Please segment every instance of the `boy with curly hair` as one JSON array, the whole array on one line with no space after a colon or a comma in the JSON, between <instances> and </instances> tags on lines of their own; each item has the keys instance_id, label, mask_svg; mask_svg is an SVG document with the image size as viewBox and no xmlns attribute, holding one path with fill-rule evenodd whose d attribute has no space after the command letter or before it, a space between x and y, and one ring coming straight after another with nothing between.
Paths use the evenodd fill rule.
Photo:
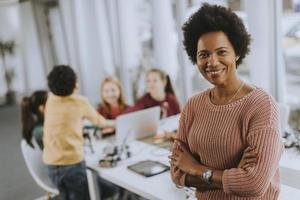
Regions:
<instances>
[{"instance_id":1,"label":"boy with curly hair","mask_svg":"<svg viewBox=\"0 0 300 200\"><path fill-rule=\"evenodd\" d=\"M60 65L54 67L48 76L48 85L51 92L46 103L45 111L44 130L44 136L43 140L44 144L43 160L48 166L49 176L60 192L60 197L63 199L69 199L84 200L89 199L89 195L87 182L86 169L83 152L84 139L82 133L82 119L86 118L99 127L113 127L116 123L110 120L106 120L103 116L99 115L95 109L91 105L85 97L75 94L76 88L78 87L76 74L71 67L64 65Z\"/></svg>"}]
</instances>

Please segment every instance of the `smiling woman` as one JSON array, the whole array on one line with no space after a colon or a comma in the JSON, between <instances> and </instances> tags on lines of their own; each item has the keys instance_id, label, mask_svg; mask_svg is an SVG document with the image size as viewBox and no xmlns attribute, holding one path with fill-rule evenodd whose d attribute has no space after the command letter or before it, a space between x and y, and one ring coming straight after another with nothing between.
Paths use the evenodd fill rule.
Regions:
<instances>
[{"instance_id":1,"label":"smiling woman","mask_svg":"<svg viewBox=\"0 0 300 200\"><path fill-rule=\"evenodd\" d=\"M244 88L242 87L248 88L248 91L243 91L247 93L251 91L251 87L246 85L241 81L237 75L236 68L236 63L239 58L236 54L234 49L231 43L228 39L224 32L220 31L216 31L214 32L210 32L202 35L198 42L197 49L197 65L199 70L205 79L206 78L211 84L218 86L211 91L211 100L216 104L224 104L229 103L238 97L239 92ZM227 86L227 90L223 89Z\"/></svg>"},{"instance_id":2,"label":"smiling woman","mask_svg":"<svg viewBox=\"0 0 300 200\"><path fill-rule=\"evenodd\" d=\"M183 25L184 45L190 59L197 67L204 78L214 85L213 87L191 98L184 107L181 115L177 138L170 157L172 179L174 183L189 187L195 187L197 199L203 200L208 199L278 199L280 184L279 171L279 162L282 152L281 138L279 132L279 120L277 104L271 96L261 89L243 82L237 74L237 67L249 52L250 38L240 18L230 10L224 7L205 4Z\"/></svg>"}]
</instances>

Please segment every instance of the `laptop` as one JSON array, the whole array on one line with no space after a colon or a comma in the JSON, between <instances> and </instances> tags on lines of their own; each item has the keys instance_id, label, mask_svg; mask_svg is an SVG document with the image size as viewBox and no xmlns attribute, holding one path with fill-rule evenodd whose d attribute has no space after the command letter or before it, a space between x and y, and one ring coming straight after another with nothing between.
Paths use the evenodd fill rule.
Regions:
<instances>
[{"instance_id":1,"label":"laptop","mask_svg":"<svg viewBox=\"0 0 300 200\"><path fill-rule=\"evenodd\" d=\"M156 134L157 129L160 117L160 106L155 106L157 107L153 107L134 112L118 116L116 120L116 139L117 143L125 143L134 140L140 139L151 136Z\"/></svg>"}]
</instances>

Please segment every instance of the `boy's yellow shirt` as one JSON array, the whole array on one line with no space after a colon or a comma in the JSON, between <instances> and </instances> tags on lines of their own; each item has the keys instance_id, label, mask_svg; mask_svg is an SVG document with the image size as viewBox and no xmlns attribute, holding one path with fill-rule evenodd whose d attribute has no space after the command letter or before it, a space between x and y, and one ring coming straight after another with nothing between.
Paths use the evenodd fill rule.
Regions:
<instances>
[{"instance_id":1,"label":"boy's yellow shirt","mask_svg":"<svg viewBox=\"0 0 300 200\"><path fill-rule=\"evenodd\" d=\"M84 159L84 148L83 150L84 141L82 133L82 119L88 119L94 124L100 127L106 123L106 119L101 116L91 105L85 97L74 94L64 97L57 96L53 94L49 94L45 107L44 132L43 141L44 145L43 156L43 161L49 165L68 165L78 163Z\"/></svg>"}]
</instances>

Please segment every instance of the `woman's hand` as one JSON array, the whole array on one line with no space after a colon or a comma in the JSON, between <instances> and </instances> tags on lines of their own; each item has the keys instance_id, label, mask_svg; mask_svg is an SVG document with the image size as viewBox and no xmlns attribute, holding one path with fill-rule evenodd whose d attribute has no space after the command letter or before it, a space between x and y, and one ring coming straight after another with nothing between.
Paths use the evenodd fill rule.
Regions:
<instances>
[{"instance_id":1,"label":"woman's hand","mask_svg":"<svg viewBox=\"0 0 300 200\"><path fill-rule=\"evenodd\" d=\"M174 144L178 147L173 149L172 154L173 155L169 156L170 162L170 164L175 166L177 167L183 171L191 175L197 175L196 173L198 168L200 164L193 156L185 144L181 141L177 139L176 139L174 143Z\"/></svg>"},{"instance_id":2,"label":"woman's hand","mask_svg":"<svg viewBox=\"0 0 300 200\"><path fill-rule=\"evenodd\" d=\"M255 148L253 147L247 147L244 151L242 158L238 166L238 168L240 168L245 169L249 167L253 167L257 164L258 160L258 154Z\"/></svg>"}]
</instances>

